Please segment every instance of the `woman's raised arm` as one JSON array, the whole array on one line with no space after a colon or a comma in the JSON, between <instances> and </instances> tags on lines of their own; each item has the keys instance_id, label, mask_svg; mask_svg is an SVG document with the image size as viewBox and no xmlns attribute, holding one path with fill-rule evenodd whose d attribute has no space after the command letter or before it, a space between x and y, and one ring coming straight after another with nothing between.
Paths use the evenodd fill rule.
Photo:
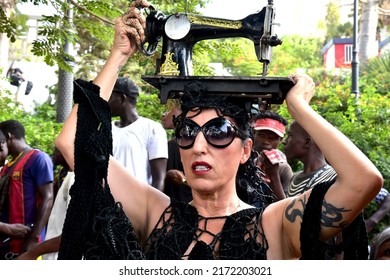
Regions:
<instances>
[{"instance_id":1,"label":"woman's raised arm","mask_svg":"<svg viewBox=\"0 0 390 280\"><path fill-rule=\"evenodd\" d=\"M110 157L108 168L108 181L111 192L115 200L121 202L124 212L130 219L139 236L141 242L143 242L149 232L154 225L164 209L169 203L169 199L165 195L154 188L140 182L134 177L122 166L114 159ZM146 1L140 0L132 2L128 12L116 20L115 25L115 35L113 45L108 59L100 72L94 80L93 83L99 90L100 97L106 101L109 99L121 68L138 48L141 43L144 39L145 17L141 14L139 8L146 7L149 5ZM72 110L55 142L56 145L63 155L72 170L75 168L75 145L78 114L79 106L76 104Z\"/></svg>"}]
</instances>

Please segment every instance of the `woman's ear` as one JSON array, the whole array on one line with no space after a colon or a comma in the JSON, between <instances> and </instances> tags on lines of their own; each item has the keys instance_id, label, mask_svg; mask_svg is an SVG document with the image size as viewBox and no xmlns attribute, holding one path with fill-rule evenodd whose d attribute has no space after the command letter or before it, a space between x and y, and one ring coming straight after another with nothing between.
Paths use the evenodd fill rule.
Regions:
<instances>
[{"instance_id":1,"label":"woman's ear","mask_svg":"<svg viewBox=\"0 0 390 280\"><path fill-rule=\"evenodd\" d=\"M252 151L253 141L251 138L249 138L245 140L243 144L243 153L241 157L240 163L243 164L249 159Z\"/></svg>"}]
</instances>

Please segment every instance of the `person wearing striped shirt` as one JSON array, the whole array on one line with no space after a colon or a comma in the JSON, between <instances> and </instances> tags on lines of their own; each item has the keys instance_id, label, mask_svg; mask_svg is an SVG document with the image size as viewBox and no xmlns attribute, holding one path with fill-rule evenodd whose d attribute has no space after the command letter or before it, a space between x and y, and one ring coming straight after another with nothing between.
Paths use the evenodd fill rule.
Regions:
<instances>
[{"instance_id":1,"label":"person wearing striped shirt","mask_svg":"<svg viewBox=\"0 0 390 280\"><path fill-rule=\"evenodd\" d=\"M288 197L297 196L321 183L331 181L335 179L337 175L335 171L327 162L323 154L317 145L307 132L302 127L298 122L293 121L290 126L287 137L284 141L284 145L283 150L288 160L300 160L303 164L303 170L294 173L291 178L287 194Z\"/></svg>"}]
</instances>

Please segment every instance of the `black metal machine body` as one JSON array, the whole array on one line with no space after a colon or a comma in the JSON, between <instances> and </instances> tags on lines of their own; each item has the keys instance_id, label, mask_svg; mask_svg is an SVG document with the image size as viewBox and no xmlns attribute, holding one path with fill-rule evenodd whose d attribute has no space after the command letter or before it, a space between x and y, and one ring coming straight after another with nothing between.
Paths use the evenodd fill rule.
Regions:
<instances>
[{"instance_id":1,"label":"black metal machine body","mask_svg":"<svg viewBox=\"0 0 390 280\"><path fill-rule=\"evenodd\" d=\"M182 13L178 13L167 16L160 11L151 8L147 17L146 26L146 40L142 46L142 50L146 56L154 53L160 40L162 39L162 53L156 64L156 72L154 76L141 76L144 80L160 90L160 102L165 104L168 98L178 98L186 83L196 80L201 81L210 93L215 94L231 95L250 99L252 102L274 104L281 104L287 92L294 84L291 79L279 77L266 77L267 67L271 60L272 48L282 43L273 31L275 14L272 0L268 0L268 5L258 12L250 15L241 20L229 20ZM256 54L258 59L263 65L263 73L260 77L224 76L214 76L210 77L200 76L193 76L192 63L192 53L194 45L198 42L203 40L225 38L232 38L239 37L247 38L253 41Z\"/></svg>"}]
</instances>

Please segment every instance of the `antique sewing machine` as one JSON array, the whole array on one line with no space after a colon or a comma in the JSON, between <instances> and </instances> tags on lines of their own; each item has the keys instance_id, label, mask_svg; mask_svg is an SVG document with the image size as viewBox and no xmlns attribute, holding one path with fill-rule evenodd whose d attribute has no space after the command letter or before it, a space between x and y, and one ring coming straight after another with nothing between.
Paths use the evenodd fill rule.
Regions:
<instances>
[{"instance_id":1,"label":"antique sewing machine","mask_svg":"<svg viewBox=\"0 0 390 280\"><path fill-rule=\"evenodd\" d=\"M156 64L156 71L154 76L142 76L143 80L160 90L160 103L165 104L168 98L179 98L185 84L195 80L201 81L210 94L219 94L247 98L250 103L267 104L282 104L288 91L294 84L293 79L281 77L267 77L267 68L272 56L272 47L279 45L283 42L274 33L274 24L275 13L272 0L268 0L268 4L260 12L249 15L241 20L230 20L183 13L177 13L168 16L152 7L149 10L146 25L146 39L142 46L142 50L145 55L151 55L156 51L158 44L162 38L162 53ZM253 41L256 54L259 62L263 63L263 71L261 76L193 76L192 63L192 51L195 44L202 40L238 37L248 38Z\"/></svg>"}]
</instances>

